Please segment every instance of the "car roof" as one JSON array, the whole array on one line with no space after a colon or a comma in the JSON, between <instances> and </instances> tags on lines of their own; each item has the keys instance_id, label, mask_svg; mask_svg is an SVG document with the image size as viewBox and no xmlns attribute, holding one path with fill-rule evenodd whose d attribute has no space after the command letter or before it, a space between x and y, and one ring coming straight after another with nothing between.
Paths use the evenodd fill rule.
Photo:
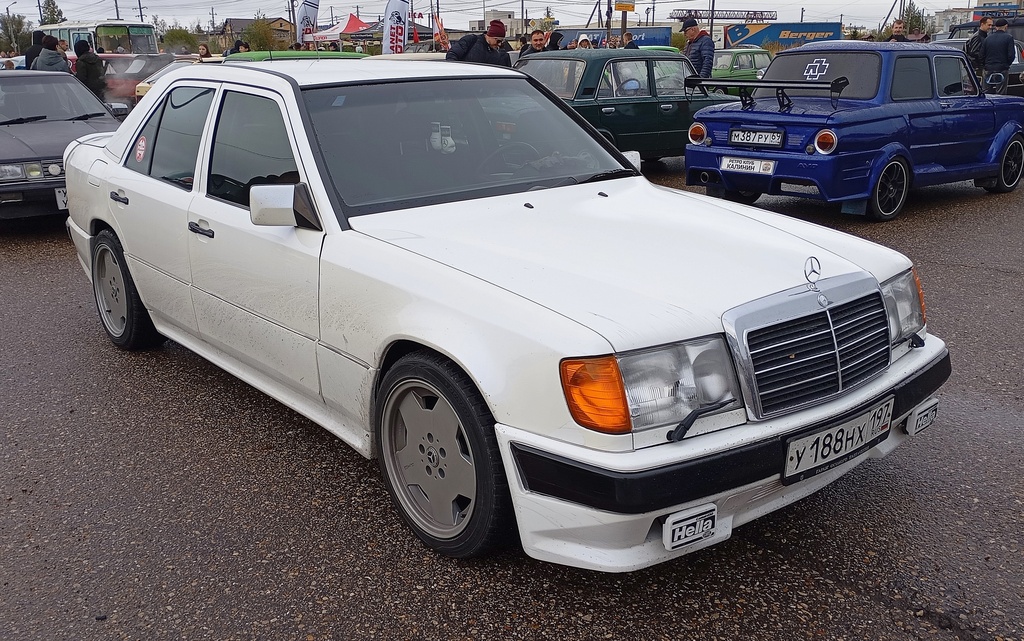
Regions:
<instances>
[{"instance_id":1,"label":"car roof","mask_svg":"<svg viewBox=\"0 0 1024 641\"><path fill-rule=\"evenodd\" d=\"M238 52L225 57L225 61L233 62L242 61L254 61L300 59L363 58L366 54L351 52L294 50L290 51L260 51Z\"/></svg>"},{"instance_id":2,"label":"car roof","mask_svg":"<svg viewBox=\"0 0 1024 641\"><path fill-rule=\"evenodd\" d=\"M640 58L665 57L686 57L681 54L670 51L651 49L625 49L621 48L611 49L583 49L577 48L572 50L544 51L532 53L528 56L520 59L529 60L544 58L574 58L587 60L592 59L623 58L635 57Z\"/></svg>"},{"instance_id":3,"label":"car roof","mask_svg":"<svg viewBox=\"0 0 1024 641\"><path fill-rule=\"evenodd\" d=\"M356 83L392 80L426 79L498 76L523 77L520 72L500 66L410 59L402 60L384 60L374 56L355 59L273 59L251 64L230 64L210 65L198 72L195 65L184 65L164 77L171 82L181 77L220 81L252 81L257 74L268 74L288 77L300 86L313 86L346 83Z\"/></svg>"},{"instance_id":4,"label":"car roof","mask_svg":"<svg viewBox=\"0 0 1024 641\"><path fill-rule=\"evenodd\" d=\"M792 49L781 51L775 55L782 55L806 52L825 51L905 51L910 50L922 52L927 51L934 51L943 52L950 47L937 44L904 42L879 42L848 40L831 40L829 41L814 41Z\"/></svg>"}]
</instances>

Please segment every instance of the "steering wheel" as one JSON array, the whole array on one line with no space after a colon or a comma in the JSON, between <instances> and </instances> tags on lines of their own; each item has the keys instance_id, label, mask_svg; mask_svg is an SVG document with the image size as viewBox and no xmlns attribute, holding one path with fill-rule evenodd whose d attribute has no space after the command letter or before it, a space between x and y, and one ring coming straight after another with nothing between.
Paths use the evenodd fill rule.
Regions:
<instances>
[{"instance_id":1,"label":"steering wheel","mask_svg":"<svg viewBox=\"0 0 1024 641\"><path fill-rule=\"evenodd\" d=\"M616 96L636 96L642 87L638 79L630 78L619 84L616 90Z\"/></svg>"},{"instance_id":2,"label":"steering wheel","mask_svg":"<svg viewBox=\"0 0 1024 641\"><path fill-rule=\"evenodd\" d=\"M539 159L541 156L535 147L527 143L518 141L513 141L505 144L499 147L485 157L480 164L480 171L481 175L488 175L493 173L490 166L496 158L500 158L505 166L504 169L514 165L517 168L527 162ZM509 155L514 160L522 157L522 161L516 165L509 161Z\"/></svg>"}]
</instances>

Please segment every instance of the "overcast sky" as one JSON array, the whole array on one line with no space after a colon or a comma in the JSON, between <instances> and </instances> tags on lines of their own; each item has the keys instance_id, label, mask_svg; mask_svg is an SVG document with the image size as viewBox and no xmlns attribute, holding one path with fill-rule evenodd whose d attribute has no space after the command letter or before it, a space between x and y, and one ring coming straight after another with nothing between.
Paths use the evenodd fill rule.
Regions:
<instances>
[{"instance_id":1,"label":"overcast sky","mask_svg":"<svg viewBox=\"0 0 1024 641\"><path fill-rule=\"evenodd\" d=\"M894 5L894 0L715 0L715 8L719 10L772 10L777 12L779 21L800 21L802 8L804 22L842 22L854 26L877 27L886 17ZM565 25L586 24L595 6L595 0L552 0L547 2L527 0L438 0L446 27L467 29L469 20L482 19L484 8L514 12L518 18L524 5L528 16L543 16L545 6L550 7L556 19ZM198 19L207 27L211 20L211 5L218 25L226 18L251 18L260 10L268 17L287 16L287 1L270 2L258 0L222 0L203 2L196 0L140 0L147 22L154 14L170 23L175 19L184 24L192 24ZM356 12L367 22L375 20L384 10L387 0L350 0L346 3L321 0L319 11L319 24L329 24L332 14L339 21ZM115 17L115 0L56 0L68 20L95 20ZM679 9L709 9L711 0L662 0L654 3L655 18L666 21L671 11ZM915 4L930 13L951 7L974 5L973 0L950 2L946 0L915 0ZM37 0L19 0L10 9L12 13L19 13L38 23ZM121 19L138 19L139 0L117 0ZM630 25L646 18L646 10L653 3L636 1L636 14L629 15ZM413 11L429 14L430 0L413 1ZM617 26L620 14L616 14L612 23ZM604 11L608 0L600 0ZM897 11L901 0L895 0Z\"/></svg>"}]
</instances>

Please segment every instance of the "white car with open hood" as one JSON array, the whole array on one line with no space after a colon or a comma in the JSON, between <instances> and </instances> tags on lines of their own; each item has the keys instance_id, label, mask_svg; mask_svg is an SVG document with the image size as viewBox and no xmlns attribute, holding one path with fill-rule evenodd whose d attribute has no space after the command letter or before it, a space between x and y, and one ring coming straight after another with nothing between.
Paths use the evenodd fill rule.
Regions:
<instances>
[{"instance_id":1,"label":"white car with open hood","mask_svg":"<svg viewBox=\"0 0 1024 641\"><path fill-rule=\"evenodd\" d=\"M946 345L927 331L920 281L907 257L870 242L761 210L652 185L598 133L527 75L493 66L366 60L277 61L264 65L189 65L164 77L115 132L76 140L65 152L71 236L93 288L102 326L114 345L127 350L153 348L171 338L325 427L368 457L376 457L398 510L413 532L433 550L463 559L519 539L531 557L598 570L630 572L726 540L737 526L813 493L866 460L884 456L931 424L937 409L936 391L951 373Z\"/></svg>"}]
</instances>

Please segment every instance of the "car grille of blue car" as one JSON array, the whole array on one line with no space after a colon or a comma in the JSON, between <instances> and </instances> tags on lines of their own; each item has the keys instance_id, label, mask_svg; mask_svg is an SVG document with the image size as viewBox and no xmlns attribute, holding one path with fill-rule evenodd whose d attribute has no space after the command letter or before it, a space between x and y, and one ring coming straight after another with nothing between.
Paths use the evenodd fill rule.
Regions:
<instances>
[{"instance_id":1,"label":"car grille of blue car","mask_svg":"<svg viewBox=\"0 0 1024 641\"><path fill-rule=\"evenodd\" d=\"M760 405L760 416L766 417L826 399L864 382L886 368L890 361L890 343L887 317L881 294L874 293L823 311L752 331L747 334L747 346L754 369L755 393Z\"/></svg>"}]
</instances>

